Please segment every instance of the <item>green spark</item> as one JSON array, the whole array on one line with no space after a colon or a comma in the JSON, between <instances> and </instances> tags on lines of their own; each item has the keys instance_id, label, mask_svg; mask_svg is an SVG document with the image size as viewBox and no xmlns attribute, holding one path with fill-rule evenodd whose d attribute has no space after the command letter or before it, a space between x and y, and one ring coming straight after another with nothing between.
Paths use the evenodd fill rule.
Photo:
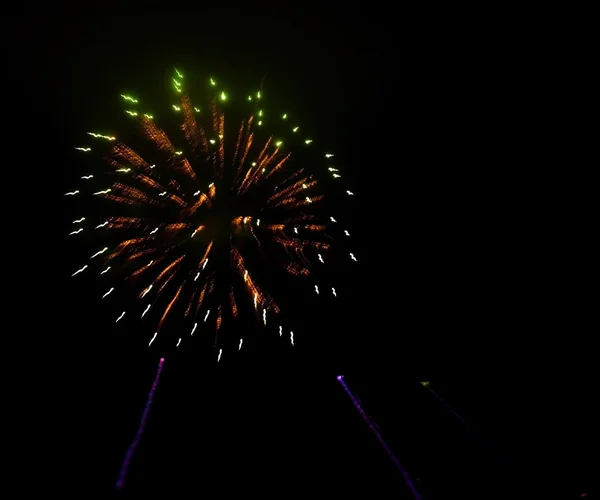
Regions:
<instances>
[{"instance_id":1,"label":"green spark","mask_svg":"<svg viewBox=\"0 0 600 500\"><path fill-rule=\"evenodd\" d=\"M106 140L113 141L117 138L110 136L108 136L104 135L90 132L87 134L95 138L101 138Z\"/></svg>"},{"instance_id":2,"label":"green spark","mask_svg":"<svg viewBox=\"0 0 600 500\"><path fill-rule=\"evenodd\" d=\"M227 96L225 92L221 92L220 97L222 101L225 101L227 98Z\"/></svg>"},{"instance_id":3,"label":"green spark","mask_svg":"<svg viewBox=\"0 0 600 500\"><path fill-rule=\"evenodd\" d=\"M182 79L184 78L183 74L178 71L177 68L174 68L176 73L177 73L178 78Z\"/></svg>"},{"instance_id":4,"label":"green spark","mask_svg":"<svg viewBox=\"0 0 600 500\"><path fill-rule=\"evenodd\" d=\"M122 94L121 97L125 100L129 101L133 103L138 103L138 100L133 98L133 97L125 95Z\"/></svg>"}]
</instances>

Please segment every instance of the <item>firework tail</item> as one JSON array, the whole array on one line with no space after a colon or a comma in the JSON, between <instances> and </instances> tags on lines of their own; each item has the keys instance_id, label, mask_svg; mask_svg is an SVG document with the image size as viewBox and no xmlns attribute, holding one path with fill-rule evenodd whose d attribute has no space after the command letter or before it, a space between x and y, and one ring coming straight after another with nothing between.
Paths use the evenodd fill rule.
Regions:
<instances>
[{"instance_id":1,"label":"firework tail","mask_svg":"<svg viewBox=\"0 0 600 500\"><path fill-rule=\"evenodd\" d=\"M146 405L144 409L138 429L134 439L127 451L125 457L121 466L118 479L116 483L116 489L119 490L123 488L126 478L128 469L134 454L143 434L146 423L160 377L165 359L161 357L154 382L149 393Z\"/></svg>"},{"instance_id":2,"label":"firework tail","mask_svg":"<svg viewBox=\"0 0 600 500\"><path fill-rule=\"evenodd\" d=\"M398 459L384 440L374 423L365 413L358 399L349 389L344 380L344 376L339 375L337 379L340 383L345 391L352 401L355 407L365 422L369 427L390 458L399 470L404 478L406 484L416 500L421 500L421 496L417 490L408 473L404 467L403 467Z\"/></svg>"},{"instance_id":3,"label":"firework tail","mask_svg":"<svg viewBox=\"0 0 600 500\"><path fill-rule=\"evenodd\" d=\"M432 389L429 382L421 382L421 385L427 389L431 393L435 399L439 402L447 409L464 425L469 429L469 426L461 415L460 415L447 403Z\"/></svg>"}]
</instances>

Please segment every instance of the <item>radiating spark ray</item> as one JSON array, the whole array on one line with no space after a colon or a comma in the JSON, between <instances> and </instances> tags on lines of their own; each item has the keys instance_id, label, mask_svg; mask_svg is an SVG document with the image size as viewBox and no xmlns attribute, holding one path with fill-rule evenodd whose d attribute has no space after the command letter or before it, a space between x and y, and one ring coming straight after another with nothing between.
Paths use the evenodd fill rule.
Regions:
<instances>
[{"instance_id":1,"label":"radiating spark ray","mask_svg":"<svg viewBox=\"0 0 600 500\"><path fill-rule=\"evenodd\" d=\"M91 175L85 175L87 176L82 176L81 179L86 180L92 179L95 176Z\"/></svg>"},{"instance_id":2,"label":"radiating spark ray","mask_svg":"<svg viewBox=\"0 0 600 500\"><path fill-rule=\"evenodd\" d=\"M210 314L210 310L208 310L204 318L204 319L205 324Z\"/></svg>"},{"instance_id":3,"label":"radiating spark ray","mask_svg":"<svg viewBox=\"0 0 600 500\"><path fill-rule=\"evenodd\" d=\"M81 233L83 230L83 228L81 228L76 231L72 231L74 232L69 233L69 235L75 235Z\"/></svg>"},{"instance_id":4,"label":"radiating spark ray","mask_svg":"<svg viewBox=\"0 0 600 500\"><path fill-rule=\"evenodd\" d=\"M179 347L180 343L181 345L181 340L182 340L180 337L177 343L176 347Z\"/></svg>"},{"instance_id":5,"label":"radiating spark ray","mask_svg":"<svg viewBox=\"0 0 600 500\"><path fill-rule=\"evenodd\" d=\"M291 344L292 346L296 345L294 343L294 333L292 332L290 332L290 338Z\"/></svg>"},{"instance_id":6,"label":"radiating spark ray","mask_svg":"<svg viewBox=\"0 0 600 500\"><path fill-rule=\"evenodd\" d=\"M117 323L125 316L126 312L125 311L117 318L116 323Z\"/></svg>"},{"instance_id":7,"label":"radiating spark ray","mask_svg":"<svg viewBox=\"0 0 600 500\"><path fill-rule=\"evenodd\" d=\"M198 324L199 323L195 323L193 328L191 332L191 335L192 337L197 328Z\"/></svg>"},{"instance_id":8,"label":"radiating spark ray","mask_svg":"<svg viewBox=\"0 0 600 500\"><path fill-rule=\"evenodd\" d=\"M354 261L355 261L356 263L357 259L352 252L351 254L350 252L350 258Z\"/></svg>"},{"instance_id":9,"label":"radiating spark ray","mask_svg":"<svg viewBox=\"0 0 600 500\"><path fill-rule=\"evenodd\" d=\"M148 304L146 308L142 314L141 318L143 318L147 313L150 309L151 308L151 304Z\"/></svg>"},{"instance_id":10,"label":"radiating spark ray","mask_svg":"<svg viewBox=\"0 0 600 500\"><path fill-rule=\"evenodd\" d=\"M86 220L85 217L74 221L73 220L73 224L76 224L81 223Z\"/></svg>"},{"instance_id":11,"label":"radiating spark ray","mask_svg":"<svg viewBox=\"0 0 600 500\"><path fill-rule=\"evenodd\" d=\"M106 227L109 223L110 222L105 222L95 227L95 229L100 229L98 228Z\"/></svg>"},{"instance_id":12,"label":"radiating spark ray","mask_svg":"<svg viewBox=\"0 0 600 500\"><path fill-rule=\"evenodd\" d=\"M108 296L114 291L114 287L112 288L102 296L102 299L106 298Z\"/></svg>"},{"instance_id":13,"label":"radiating spark ray","mask_svg":"<svg viewBox=\"0 0 600 500\"><path fill-rule=\"evenodd\" d=\"M65 193L65 196L76 196L74 195L79 194L79 191L78 190L74 191Z\"/></svg>"},{"instance_id":14,"label":"radiating spark ray","mask_svg":"<svg viewBox=\"0 0 600 500\"><path fill-rule=\"evenodd\" d=\"M337 297L336 289L334 288L332 288L332 290L334 297Z\"/></svg>"},{"instance_id":15,"label":"radiating spark ray","mask_svg":"<svg viewBox=\"0 0 600 500\"><path fill-rule=\"evenodd\" d=\"M220 349L217 361L220 362L222 355L223 350L221 349Z\"/></svg>"},{"instance_id":16,"label":"radiating spark ray","mask_svg":"<svg viewBox=\"0 0 600 500\"><path fill-rule=\"evenodd\" d=\"M240 339L239 347L238 350L241 350L243 343L243 339Z\"/></svg>"}]
</instances>

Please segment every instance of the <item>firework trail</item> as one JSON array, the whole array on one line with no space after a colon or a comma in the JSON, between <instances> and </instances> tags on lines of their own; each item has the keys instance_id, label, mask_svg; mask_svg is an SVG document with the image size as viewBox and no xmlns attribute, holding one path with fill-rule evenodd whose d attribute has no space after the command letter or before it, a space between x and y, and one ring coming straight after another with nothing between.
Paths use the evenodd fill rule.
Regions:
<instances>
[{"instance_id":1,"label":"firework trail","mask_svg":"<svg viewBox=\"0 0 600 500\"><path fill-rule=\"evenodd\" d=\"M424 387L432 394L434 398L444 406L444 408L448 409L452 414L454 416L464 425L468 428L470 426L466 422L464 418L460 415L447 403L431 388L429 380L419 383Z\"/></svg>"},{"instance_id":2,"label":"firework trail","mask_svg":"<svg viewBox=\"0 0 600 500\"><path fill-rule=\"evenodd\" d=\"M390 458L399 470L403 476L406 484L416 500L421 500L421 497L413 483L408 473L401 464L390 448L384 440L380 433L377 429L375 425L365 413L358 400L350 390L344 381L344 377L340 375L336 378L340 383L345 391L352 401L355 407L365 422L369 427Z\"/></svg>"},{"instance_id":3,"label":"firework trail","mask_svg":"<svg viewBox=\"0 0 600 500\"><path fill-rule=\"evenodd\" d=\"M272 328L280 309L268 290L284 275L302 282L297 287L312 294L331 290L336 298L341 292L324 272L337 252L350 265L359 260L347 245L353 241L339 214L331 214L320 188L328 184L338 186L349 201L359 197L347 187L333 154L305 135L293 113L268 109L263 89L242 97L228 94L212 77L205 82L208 101L201 107L192 104L182 72L175 70L172 78L174 98L168 112L174 119L155 117L136 96L121 94L127 117L138 126L138 134L125 133L125 139L110 133L87 132L86 142L74 148L93 172L80 172L80 189L72 189L64 195L75 200L87 194L94 216L80 213L69 225L69 238L90 245L89 251L70 273L77 280L91 273L107 281L101 295L104 301L129 303L133 314L121 306L114 323L134 316L157 325L148 331L148 346L179 342L180 334L163 335L164 327L175 317L195 328L213 329L215 359L229 333L243 330L235 323L249 317L266 328ZM174 134L167 134L157 122L171 121ZM329 178L325 183L316 178L322 174ZM228 345L238 347L239 337Z\"/></svg>"},{"instance_id":4,"label":"firework trail","mask_svg":"<svg viewBox=\"0 0 600 500\"><path fill-rule=\"evenodd\" d=\"M147 402L142 415L141 421L134 439L127 451L123 462L121 466L118 479L116 483L116 489L119 490L124 486L128 469L136 449L142 437L148 416L154 397L164 363L164 358L161 358L159 364L154 382L148 396Z\"/></svg>"}]
</instances>

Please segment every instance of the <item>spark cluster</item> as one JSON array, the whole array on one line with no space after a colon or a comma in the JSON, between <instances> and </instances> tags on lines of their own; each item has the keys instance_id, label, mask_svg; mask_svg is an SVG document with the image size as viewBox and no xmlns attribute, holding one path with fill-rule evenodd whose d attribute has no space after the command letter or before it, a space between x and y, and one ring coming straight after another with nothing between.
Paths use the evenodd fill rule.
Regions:
<instances>
[{"instance_id":1,"label":"spark cluster","mask_svg":"<svg viewBox=\"0 0 600 500\"><path fill-rule=\"evenodd\" d=\"M328 253L339 237L347 239L351 236L326 209L320 183L306 163L317 157L323 162L323 171L334 179L342 177L331 152L315 153L312 138L303 136L300 127L288 112L270 114L264 104L264 88L242 98L231 95L212 78L207 81L207 107L194 106L184 84L184 75L176 69L172 79L175 100L170 109L178 125L178 133L169 135L158 124L153 112L144 109L138 96L121 94L125 114L137 125L140 145L130 146L116 134L103 131L88 131L85 143L75 146L75 151L86 159L95 154L101 159L102 168L80 175L82 184L65 193L67 197L77 198L89 195L100 208L92 212L106 214L103 218L82 213L72 222L70 237L79 238L88 233L105 239L72 273L73 278L89 273L116 277L100 298L113 301L122 287L134 292L136 299L114 319L118 323L128 315L137 314L146 320L156 311L154 327L149 331L148 346L152 346L173 316L184 316L192 326L189 336L203 327L213 330L216 358L220 360L224 351L219 344L219 332L223 324L237 320L240 315L253 316L266 327L273 324L282 337L285 331L277 319L281 309L268 291L268 279L263 279L277 267L291 277L311 280L327 260ZM317 283L308 285L318 294L339 295L334 286ZM278 130L287 129L288 135L266 133L267 124L278 121ZM173 342L180 346L184 337L177 333ZM358 260L352 252L345 256L351 262ZM346 196L355 196L351 190L342 189ZM294 333L289 331L289 341L294 345ZM240 335L238 348L242 350L243 340Z\"/></svg>"}]
</instances>

